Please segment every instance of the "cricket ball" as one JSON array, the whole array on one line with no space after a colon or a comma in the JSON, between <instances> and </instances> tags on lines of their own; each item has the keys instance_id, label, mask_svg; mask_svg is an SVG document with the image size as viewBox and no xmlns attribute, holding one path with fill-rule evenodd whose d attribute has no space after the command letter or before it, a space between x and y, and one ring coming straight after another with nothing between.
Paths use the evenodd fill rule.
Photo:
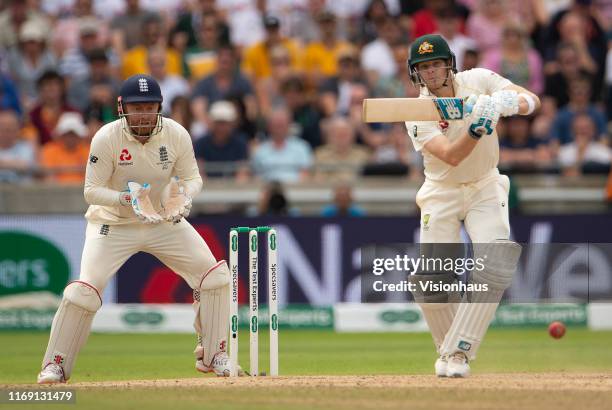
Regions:
<instances>
[{"instance_id":1,"label":"cricket ball","mask_svg":"<svg viewBox=\"0 0 612 410\"><path fill-rule=\"evenodd\" d=\"M551 323L550 324L548 328L548 329L550 336L556 339L559 339L565 335L566 329L565 325L561 322L559 321L555 321Z\"/></svg>"}]
</instances>

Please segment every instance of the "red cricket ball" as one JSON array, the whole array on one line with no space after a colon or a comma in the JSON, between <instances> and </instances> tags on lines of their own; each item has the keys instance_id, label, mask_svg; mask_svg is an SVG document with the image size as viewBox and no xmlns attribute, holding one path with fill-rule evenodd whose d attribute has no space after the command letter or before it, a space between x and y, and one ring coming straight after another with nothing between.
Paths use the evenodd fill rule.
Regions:
<instances>
[{"instance_id":1,"label":"red cricket ball","mask_svg":"<svg viewBox=\"0 0 612 410\"><path fill-rule=\"evenodd\" d=\"M550 336L556 339L559 339L565 335L566 329L565 325L561 322L559 321L555 321L551 323L550 324L548 328L548 329Z\"/></svg>"}]
</instances>

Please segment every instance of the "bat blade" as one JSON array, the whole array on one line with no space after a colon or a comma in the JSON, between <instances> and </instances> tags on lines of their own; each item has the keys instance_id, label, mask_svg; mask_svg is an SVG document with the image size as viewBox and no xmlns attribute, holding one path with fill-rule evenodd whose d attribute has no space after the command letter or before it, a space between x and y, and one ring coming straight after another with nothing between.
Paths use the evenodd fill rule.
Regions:
<instances>
[{"instance_id":1,"label":"bat blade","mask_svg":"<svg viewBox=\"0 0 612 410\"><path fill-rule=\"evenodd\" d=\"M471 111L470 107L465 106L463 98L435 98L431 99L425 98L374 98L363 100L363 118L364 122L389 122L422 121L460 120Z\"/></svg>"}]
</instances>

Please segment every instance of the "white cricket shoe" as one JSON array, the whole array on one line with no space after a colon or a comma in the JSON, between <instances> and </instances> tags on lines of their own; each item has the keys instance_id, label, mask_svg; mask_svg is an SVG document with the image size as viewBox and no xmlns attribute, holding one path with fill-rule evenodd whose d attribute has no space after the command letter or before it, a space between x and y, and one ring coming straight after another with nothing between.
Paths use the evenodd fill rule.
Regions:
<instances>
[{"instance_id":1,"label":"white cricket shoe","mask_svg":"<svg viewBox=\"0 0 612 410\"><path fill-rule=\"evenodd\" d=\"M436 361L434 366L435 370L435 375L439 377L446 377L447 375L447 368L448 364L447 357L446 355L441 355Z\"/></svg>"},{"instance_id":2,"label":"white cricket shoe","mask_svg":"<svg viewBox=\"0 0 612 410\"><path fill-rule=\"evenodd\" d=\"M456 352L448 357L447 366L446 376L456 378L467 378L470 374L470 367L466 355L462 352Z\"/></svg>"},{"instance_id":3,"label":"white cricket shoe","mask_svg":"<svg viewBox=\"0 0 612 410\"><path fill-rule=\"evenodd\" d=\"M66 383L66 381L63 369L61 366L54 363L49 363L42 369L38 376L37 381L38 384L53 384Z\"/></svg>"},{"instance_id":4,"label":"white cricket shoe","mask_svg":"<svg viewBox=\"0 0 612 410\"><path fill-rule=\"evenodd\" d=\"M196 370L203 373L207 373L214 372L217 376L222 377L229 377L230 373L230 362L229 357L226 352L218 352L214 357L211 366L206 366L203 362L202 358L196 359ZM237 366L237 370L238 376L245 376L246 374L239 364Z\"/></svg>"}]
</instances>

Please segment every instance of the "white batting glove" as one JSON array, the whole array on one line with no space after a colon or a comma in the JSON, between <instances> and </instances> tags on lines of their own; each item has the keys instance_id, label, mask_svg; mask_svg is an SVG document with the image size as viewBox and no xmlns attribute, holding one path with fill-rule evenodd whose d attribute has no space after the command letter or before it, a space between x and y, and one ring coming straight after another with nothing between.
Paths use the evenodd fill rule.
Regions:
<instances>
[{"instance_id":1,"label":"white batting glove","mask_svg":"<svg viewBox=\"0 0 612 410\"><path fill-rule=\"evenodd\" d=\"M502 91L497 91L492 94L491 98L500 114L503 117L515 115L519 112L519 96L517 92L513 90L500 90Z\"/></svg>"},{"instance_id":2,"label":"white batting glove","mask_svg":"<svg viewBox=\"0 0 612 410\"><path fill-rule=\"evenodd\" d=\"M162 222L163 219L155 210L148 195L151 189L150 185L146 183L142 185L135 182L128 182L128 187L131 198L131 204L134 212L143 223L150 224L156 224Z\"/></svg>"},{"instance_id":3,"label":"white batting glove","mask_svg":"<svg viewBox=\"0 0 612 410\"><path fill-rule=\"evenodd\" d=\"M496 104L494 104L491 97L487 95L480 95L471 113L471 121L468 130L469 135L473 138L479 139L484 135L490 135L494 131L500 116L499 112L496 108Z\"/></svg>"},{"instance_id":4,"label":"white batting glove","mask_svg":"<svg viewBox=\"0 0 612 410\"><path fill-rule=\"evenodd\" d=\"M192 205L192 198L185 192L184 187L179 184L179 178L175 175L162 191L161 200L162 208L163 206L162 216L166 221L173 222L178 222L179 220L188 216Z\"/></svg>"}]
</instances>

